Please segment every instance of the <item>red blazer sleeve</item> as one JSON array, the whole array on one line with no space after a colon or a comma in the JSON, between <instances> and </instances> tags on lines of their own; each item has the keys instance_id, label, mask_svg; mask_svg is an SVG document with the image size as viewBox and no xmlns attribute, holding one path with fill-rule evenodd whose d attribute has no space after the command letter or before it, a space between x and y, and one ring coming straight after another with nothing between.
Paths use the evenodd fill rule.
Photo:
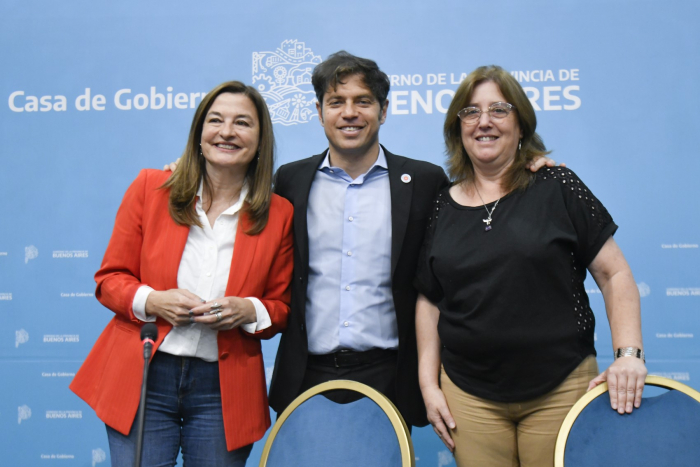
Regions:
<instances>
[{"instance_id":1,"label":"red blazer sleeve","mask_svg":"<svg viewBox=\"0 0 700 467\"><path fill-rule=\"evenodd\" d=\"M127 191L118 210L112 235L107 248L100 268L95 275L97 285L95 294L100 303L117 314L128 320L140 322L133 314L132 305L134 296L141 284L141 254L143 243L143 220L148 174L147 170L142 170Z\"/></svg>"}]
</instances>

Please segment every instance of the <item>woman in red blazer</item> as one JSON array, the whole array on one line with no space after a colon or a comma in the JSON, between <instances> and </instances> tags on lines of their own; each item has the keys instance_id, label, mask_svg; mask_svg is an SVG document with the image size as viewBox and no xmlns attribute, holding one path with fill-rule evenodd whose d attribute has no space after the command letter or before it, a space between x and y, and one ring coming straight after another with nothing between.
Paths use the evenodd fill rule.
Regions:
<instances>
[{"instance_id":1,"label":"woman in red blazer","mask_svg":"<svg viewBox=\"0 0 700 467\"><path fill-rule=\"evenodd\" d=\"M182 160L174 173L144 169L126 191L101 268L96 275L98 301L115 313L69 387L87 402L106 424L113 466L133 465L136 429L132 429L139 403L143 361L139 332L145 321L155 321L159 332L149 374L142 463L146 465L174 465L180 448L187 466L244 466L253 442L262 438L270 422L260 338L269 338L286 327L292 269L292 205L271 192L274 141L271 120L264 100L255 89L238 82L220 84L205 97L196 111Z\"/></svg>"}]
</instances>

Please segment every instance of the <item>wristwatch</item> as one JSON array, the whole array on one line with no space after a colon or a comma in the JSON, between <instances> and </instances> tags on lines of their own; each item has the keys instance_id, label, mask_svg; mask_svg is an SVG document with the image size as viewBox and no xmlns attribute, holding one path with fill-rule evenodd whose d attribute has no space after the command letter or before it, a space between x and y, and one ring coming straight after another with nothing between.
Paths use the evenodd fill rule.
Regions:
<instances>
[{"instance_id":1,"label":"wristwatch","mask_svg":"<svg viewBox=\"0 0 700 467\"><path fill-rule=\"evenodd\" d=\"M642 359L645 363L645 355L643 350L635 347L623 347L616 350L614 355L615 359L622 357L634 357Z\"/></svg>"}]
</instances>

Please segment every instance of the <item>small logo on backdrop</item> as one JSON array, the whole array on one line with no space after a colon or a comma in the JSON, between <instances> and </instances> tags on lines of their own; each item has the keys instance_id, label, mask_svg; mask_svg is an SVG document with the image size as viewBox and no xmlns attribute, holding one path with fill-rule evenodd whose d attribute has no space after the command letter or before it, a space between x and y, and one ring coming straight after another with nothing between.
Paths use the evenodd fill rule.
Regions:
<instances>
[{"instance_id":1,"label":"small logo on backdrop","mask_svg":"<svg viewBox=\"0 0 700 467\"><path fill-rule=\"evenodd\" d=\"M288 126L310 121L316 113L315 108L316 99L311 82L311 77L314 67L322 61L321 55L314 55L312 50L306 47L304 42L300 42L296 40L286 40L274 51L252 52L252 83L266 100L271 116L272 122Z\"/></svg>"},{"instance_id":2,"label":"small logo on backdrop","mask_svg":"<svg viewBox=\"0 0 700 467\"><path fill-rule=\"evenodd\" d=\"M689 287L684 288L666 288L666 296L700 296L700 287Z\"/></svg>"},{"instance_id":3,"label":"small logo on backdrop","mask_svg":"<svg viewBox=\"0 0 700 467\"><path fill-rule=\"evenodd\" d=\"M22 420L27 420L31 417L32 413L30 408L26 405L23 405L18 407L18 424L21 424Z\"/></svg>"},{"instance_id":4,"label":"small logo on backdrop","mask_svg":"<svg viewBox=\"0 0 700 467\"><path fill-rule=\"evenodd\" d=\"M694 333L676 332L671 332L665 333L657 332L655 335L656 338L667 339L694 339Z\"/></svg>"},{"instance_id":5,"label":"small logo on backdrop","mask_svg":"<svg viewBox=\"0 0 700 467\"><path fill-rule=\"evenodd\" d=\"M37 248L35 246L31 245L26 247L25 248L25 264L26 264L31 260L37 258L39 253Z\"/></svg>"},{"instance_id":6,"label":"small logo on backdrop","mask_svg":"<svg viewBox=\"0 0 700 467\"><path fill-rule=\"evenodd\" d=\"M46 419L82 419L82 410L46 410Z\"/></svg>"},{"instance_id":7,"label":"small logo on backdrop","mask_svg":"<svg viewBox=\"0 0 700 467\"><path fill-rule=\"evenodd\" d=\"M64 334L62 335L43 335L43 343L79 343L79 334Z\"/></svg>"},{"instance_id":8,"label":"small logo on backdrop","mask_svg":"<svg viewBox=\"0 0 700 467\"><path fill-rule=\"evenodd\" d=\"M690 377L689 372L656 372L648 374L658 376L664 377L678 381L690 381Z\"/></svg>"},{"instance_id":9,"label":"small logo on backdrop","mask_svg":"<svg viewBox=\"0 0 700 467\"><path fill-rule=\"evenodd\" d=\"M12 293L0 293L0 301L5 300L5 301L9 301L12 300Z\"/></svg>"},{"instance_id":10,"label":"small logo on backdrop","mask_svg":"<svg viewBox=\"0 0 700 467\"><path fill-rule=\"evenodd\" d=\"M60 297L63 298L83 298L94 297L94 294L91 292L60 292Z\"/></svg>"},{"instance_id":11,"label":"small logo on backdrop","mask_svg":"<svg viewBox=\"0 0 700 467\"><path fill-rule=\"evenodd\" d=\"M105 451L100 448L97 448L92 450L92 467L96 467L96 464L104 462L106 459L106 455Z\"/></svg>"},{"instance_id":12,"label":"small logo on backdrop","mask_svg":"<svg viewBox=\"0 0 700 467\"><path fill-rule=\"evenodd\" d=\"M661 248L664 249L698 249L699 245L698 244L688 243L673 243L669 244L661 244Z\"/></svg>"},{"instance_id":13,"label":"small logo on backdrop","mask_svg":"<svg viewBox=\"0 0 700 467\"><path fill-rule=\"evenodd\" d=\"M3 256L8 256L8 252L6 252L0 251L0 257Z\"/></svg>"},{"instance_id":14,"label":"small logo on backdrop","mask_svg":"<svg viewBox=\"0 0 700 467\"><path fill-rule=\"evenodd\" d=\"M437 453L438 459L438 467L441 467L449 465L453 463L454 463L454 458L452 454L447 450L443 450L445 451L440 451Z\"/></svg>"},{"instance_id":15,"label":"small logo on backdrop","mask_svg":"<svg viewBox=\"0 0 700 467\"><path fill-rule=\"evenodd\" d=\"M57 250L52 252L52 258L88 258L88 250Z\"/></svg>"},{"instance_id":16,"label":"small logo on backdrop","mask_svg":"<svg viewBox=\"0 0 700 467\"><path fill-rule=\"evenodd\" d=\"M15 344L16 348L18 348L20 344L22 344L26 343L29 339L29 335L27 331L23 329L21 329L16 331Z\"/></svg>"},{"instance_id":17,"label":"small logo on backdrop","mask_svg":"<svg viewBox=\"0 0 700 467\"><path fill-rule=\"evenodd\" d=\"M55 377L71 377L71 378L75 376L75 373L71 372L42 372L41 375L43 377L48 377L46 378Z\"/></svg>"},{"instance_id":18,"label":"small logo on backdrop","mask_svg":"<svg viewBox=\"0 0 700 467\"><path fill-rule=\"evenodd\" d=\"M640 297L644 298L645 297L649 296L651 292L649 285L643 282L641 282L637 284L637 286L639 291Z\"/></svg>"},{"instance_id":19,"label":"small logo on backdrop","mask_svg":"<svg viewBox=\"0 0 700 467\"><path fill-rule=\"evenodd\" d=\"M60 453L62 454L41 454L40 457L42 459L75 459L75 455L73 454L66 454Z\"/></svg>"}]
</instances>

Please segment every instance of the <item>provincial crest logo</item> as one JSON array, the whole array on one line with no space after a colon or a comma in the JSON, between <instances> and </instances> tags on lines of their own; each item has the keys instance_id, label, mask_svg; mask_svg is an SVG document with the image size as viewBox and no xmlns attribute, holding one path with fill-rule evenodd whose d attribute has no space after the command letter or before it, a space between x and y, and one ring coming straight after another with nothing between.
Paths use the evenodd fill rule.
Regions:
<instances>
[{"instance_id":1,"label":"provincial crest logo","mask_svg":"<svg viewBox=\"0 0 700 467\"><path fill-rule=\"evenodd\" d=\"M438 454L438 467L448 466L454 462L454 457L449 451L445 450L444 451L440 451L436 454Z\"/></svg>"},{"instance_id":2,"label":"provincial crest logo","mask_svg":"<svg viewBox=\"0 0 700 467\"><path fill-rule=\"evenodd\" d=\"M22 420L28 420L31 416L32 413L30 408L26 405L23 405L18 407L18 424L21 424Z\"/></svg>"},{"instance_id":3,"label":"provincial crest logo","mask_svg":"<svg viewBox=\"0 0 700 467\"><path fill-rule=\"evenodd\" d=\"M23 329L21 329L16 331L16 336L15 343L17 349L21 343L22 344L26 343L29 339L29 335L27 331Z\"/></svg>"},{"instance_id":4,"label":"provincial crest logo","mask_svg":"<svg viewBox=\"0 0 700 467\"><path fill-rule=\"evenodd\" d=\"M31 245L26 247L25 248L25 264L27 264L30 260L35 259L38 255L38 250L35 246Z\"/></svg>"},{"instance_id":5,"label":"provincial crest logo","mask_svg":"<svg viewBox=\"0 0 700 467\"><path fill-rule=\"evenodd\" d=\"M316 100L311 81L312 69L323 60L320 55L314 55L312 50L306 47L304 42L300 42L296 40L286 40L274 51L252 52L252 83L266 100L271 116L272 122L288 126L310 121L315 115L315 104Z\"/></svg>"},{"instance_id":6,"label":"provincial crest logo","mask_svg":"<svg viewBox=\"0 0 700 467\"><path fill-rule=\"evenodd\" d=\"M96 467L96 464L104 462L106 459L106 455L105 451L100 448L97 448L92 450L92 467Z\"/></svg>"},{"instance_id":7,"label":"provincial crest logo","mask_svg":"<svg viewBox=\"0 0 700 467\"><path fill-rule=\"evenodd\" d=\"M639 293L642 298L649 296L651 292L649 285L643 282L641 282L637 284L637 285Z\"/></svg>"}]
</instances>

